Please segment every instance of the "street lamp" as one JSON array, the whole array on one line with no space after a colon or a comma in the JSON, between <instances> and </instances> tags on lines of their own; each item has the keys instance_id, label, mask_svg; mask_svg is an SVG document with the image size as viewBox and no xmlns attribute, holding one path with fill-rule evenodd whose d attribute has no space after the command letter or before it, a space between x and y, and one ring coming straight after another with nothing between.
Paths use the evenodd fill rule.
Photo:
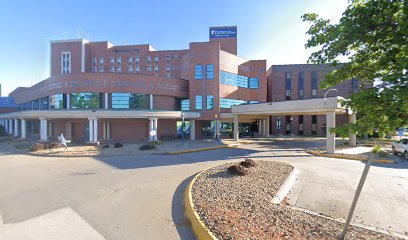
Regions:
<instances>
[{"instance_id":1,"label":"street lamp","mask_svg":"<svg viewBox=\"0 0 408 240\"><path fill-rule=\"evenodd\" d=\"M333 88L331 89L330 89L325 93L324 100L324 104L326 104L326 101L327 95L330 91L337 92L337 89Z\"/></svg>"},{"instance_id":2,"label":"street lamp","mask_svg":"<svg viewBox=\"0 0 408 240\"><path fill-rule=\"evenodd\" d=\"M181 125L182 131L182 145L184 142L184 132L185 118L184 119L185 115L184 113L181 114L182 118L182 127Z\"/></svg>"}]
</instances>

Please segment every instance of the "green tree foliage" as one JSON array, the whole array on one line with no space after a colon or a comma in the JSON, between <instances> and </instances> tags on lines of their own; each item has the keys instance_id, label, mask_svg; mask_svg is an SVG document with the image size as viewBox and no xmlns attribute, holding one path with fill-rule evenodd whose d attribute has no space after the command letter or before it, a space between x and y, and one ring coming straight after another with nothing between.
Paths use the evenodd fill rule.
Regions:
<instances>
[{"instance_id":1,"label":"green tree foliage","mask_svg":"<svg viewBox=\"0 0 408 240\"><path fill-rule=\"evenodd\" d=\"M343 105L358 113L359 117L356 124L347 124L332 130L345 137L349 132L364 134L370 134L377 130L381 137L399 127L408 125L408 13L408 3L404 0L356 0L349 3L338 24L333 24L328 20L320 18L317 14L311 13L302 15L302 20L311 23L311 28L306 32L311 36L304 47L316 49L309 58L310 62L319 64L324 63L330 63L333 69L327 76L325 81L321 83L321 88L328 88L351 79L358 79L362 86L359 91L351 96L348 100L342 101ZM350 59L344 63L340 63L338 59L344 57Z\"/></svg>"}]
</instances>

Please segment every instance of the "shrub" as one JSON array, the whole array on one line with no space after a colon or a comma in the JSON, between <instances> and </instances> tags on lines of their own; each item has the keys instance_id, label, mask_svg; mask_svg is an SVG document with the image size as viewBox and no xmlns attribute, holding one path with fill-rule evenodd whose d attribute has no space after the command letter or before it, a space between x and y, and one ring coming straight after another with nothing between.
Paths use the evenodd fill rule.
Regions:
<instances>
[{"instance_id":1,"label":"shrub","mask_svg":"<svg viewBox=\"0 0 408 240\"><path fill-rule=\"evenodd\" d=\"M42 143L34 143L31 147L31 151L33 151L33 152L46 149L46 145Z\"/></svg>"},{"instance_id":2,"label":"shrub","mask_svg":"<svg viewBox=\"0 0 408 240\"><path fill-rule=\"evenodd\" d=\"M142 150L147 150L156 149L156 146L152 144L147 144L140 146L139 149Z\"/></svg>"},{"instance_id":3,"label":"shrub","mask_svg":"<svg viewBox=\"0 0 408 240\"><path fill-rule=\"evenodd\" d=\"M5 136L6 135L5 130L5 128L4 127L0 125L0 136Z\"/></svg>"},{"instance_id":4,"label":"shrub","mask_svg":"<svg viewBox=\"0 0 408 240\"><path fill-rule=\"evenodd\" d=\"M109 144L105 144L107 145L104 145L100 148L109 148Z\"/></svg>"},{"instance_id":5,"label":"shrub","mask_svg":"<svg viewBox=\"0 0 408 240\"><path fill-rule=\"evenodd\" d=\"M121 143L114 143L114 148L123 148L124 145Z\"/></svg>"},{"instance_id":6,"label":"shrub","mask_svg":"<svg viewBox=\"0 0 408 240\"><path fill-rule=\"evenodd\" d=\"M372 150L373 153L378 153L383 150L381 148L379 145L375 145Z\"/></svg>"},{"instance_id":7,"label":"shrub","mask_svg":"<svg viewBox=\"0 0 408 240\"><path fill-rule=\"evenodd\" d=\"M233 165L228 168L228 172L232 174L243 176L248 174L249 173L248 169L239 164L234 164L236 165Z\"/></svg>"},{"instance_id":8,"label":"shrub","mask_svg":"<svg viewBox=\"0 0 408 240\"><path fill-rule=\"evenodd\" d=\"M239 164L246 168L255 167L256 165L255 161L249 158L246 158L245 161L243 161Z\"/></svg>"},{"instance_id":9,"label":"shrub","mask_svg":"<svg viewBox=\"0 0 408 240\"><path fill-rule=\"evenodd\" d=\"M46 146L47 149L56 149L64 147L61 143L57 142L50 142L52 143L48 143Z\"/></svg>"}]
</instances>

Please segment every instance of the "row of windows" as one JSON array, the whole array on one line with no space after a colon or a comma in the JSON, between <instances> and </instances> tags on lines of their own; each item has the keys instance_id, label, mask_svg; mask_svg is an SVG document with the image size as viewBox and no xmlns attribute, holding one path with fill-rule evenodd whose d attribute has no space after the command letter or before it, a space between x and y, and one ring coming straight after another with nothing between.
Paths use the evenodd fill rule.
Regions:
<instances>
[{"instance_id":1,"label":"row of windows","mask_svg":"<svg viewBox=\"0 0 408 240\"><path fill-rule=\"evenodd\" d=\"M258 103L258 101L250 101L234 99L224 98L220 98L220 108L230 109L231 108L235 105L250 104Z\"/></svg>"},{"instance_id":2,"label":"row of windows","mask_svg":"<svg viewBox=\"0 0 408 240\"><path fill-rule=\"evenodd\" d=\"M215 79L214 78L214 64L206 64L206 79L211 80ZM201 64L196 64L195 67L195 79L198 80L202 80L203 78L203 65Z\"/></svg>"},{"instance_id":3,"label":"row of windows","mask_svg":"<svg viewBox=\"0 0 408 240\"><path fill-rule=\"evenodd\" d=\"M130 64L134 63L132 62L139 63L140 61L140 57L138 56L132 57L134 56L129 56L128 59L128 63ZM116 57L116 64L120 65L122 62L122 58L120 57ZM100 66L104 64L104 58L102 57L100 57L98 62ZM114 57L110 57L110 63L111 65L115 64L115 59ZM92 65L97 65L97 58L92 58ZM169 63L171 58L170 55L167 55L166 58L166 63ZM155 55L157 56L154 56L154 61L157 63L159 60L159 56ZM150 63L152 59L151 60L151 56L147 56L146 59L148 63Z\"/></svg>"},{"instance_id":4,"label":"row of windows","mask_svg":"<svg viewBox=\"0 0 408 240\"><path fill-rule=\"evenodd\" d=\"M287 72L285 75L285 99L287 100L291 100L291 82L292 84L291 72ZM317 96L318 82L317 72L312 70L311 75L311 91L312 97L316 97ZM299 95L299 99L304 99L304 72L299 72L298 75L298 86L299 90L298 95Z\"/></svg>"},{"instance_id":5,"label":"row of windows","mask_svg":"<svg viewBox=\"0 0 408 240\"><path fill-rule=\"evenodd\" d=\"M138 73L140 72L140 68L137 64L134 69L133 66L128 66L128 73ZM97 70L97 67L92 67L92 72L96 73L97 72L103 73L104 71L104 67L99 67ZM171 75L170 65L168 64L166 67L166 77L170 77ZM117 66L116 68L116 72L119 73L123 72L122 71L122 67L121 66ZM147 70L148 73L152 72L152 66L150 65L148 65L146 70ZM156 65L154 67L154 72L157 73L159 72L159 67L160 66ZM110 66L110 72L113 73L115 72L115 68L114 66Z\"/></svg>"},{"instance_id":6,"label":"row of windows","mask_svg":"<svg viewBox=\"0 0 408 240\"><path fill-rule=\"evenodd\" d=\"M257 78L252 78L236 74L231 73L224 71L220 71L220 82L223 84L245 88L255 89L259 88L259 79Z\"/></svg>"}]
</instances>

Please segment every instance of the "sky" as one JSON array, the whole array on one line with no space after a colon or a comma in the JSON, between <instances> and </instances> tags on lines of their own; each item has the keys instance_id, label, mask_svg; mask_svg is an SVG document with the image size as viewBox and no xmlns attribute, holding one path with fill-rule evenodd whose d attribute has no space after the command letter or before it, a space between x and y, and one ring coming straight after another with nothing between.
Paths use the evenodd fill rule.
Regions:
<instances>
[{"instance_id":1,"label":"sky","mask_svg":"<svg viewBox=\"0 0 408 240\"><path fill-rule=\"evenodd\" d=\"M91 41L110 41L115 45L149 43L157 50L187 49L189 42L208 41L208 28L212 26L225 26L234 25L238 26L238 55L248 59L266 59L268 67L274 64L287 64L306 63L311 51L304 48L308 37L306 32L310 24L302 22L301 17L304 13L316 13L335 22L339 20L347 5L349 0L208 0L204 1L178 0L117 0L113 1L57 0L25 0L19 1L1 0L0 9L0 82L2 86L2 96L6 96L17 87L29 87L49 77L49 40L78 39L78 25L83 37Z\"/></svg>"}]
</instances>

